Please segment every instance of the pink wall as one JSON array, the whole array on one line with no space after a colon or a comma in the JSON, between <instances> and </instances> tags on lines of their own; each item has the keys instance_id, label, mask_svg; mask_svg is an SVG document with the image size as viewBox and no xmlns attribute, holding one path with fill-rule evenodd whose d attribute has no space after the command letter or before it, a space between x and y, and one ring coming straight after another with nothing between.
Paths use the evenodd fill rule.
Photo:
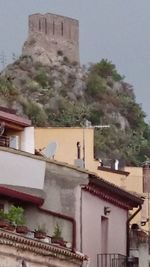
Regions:
<instances>
[{"instance_id":1,"label":"pink wall","mask_svg":"<svg viewBox=\"0 0 150 267\"><path fill-rule=\"evenodd\" d=\"M107 246L107 250L105 253L114 253L126 255L126 229L127 211L116 206L108 202L102 200L94 196L87 192L83 191L82 196L82 245L83 253L87 254L91 258L91 262L90 267L97 267L97 254L104 253L104 248L106 244L101 245L101 238L105 239L101 235L101 219L104 214L104 207L106 206L111 208L111 213L107 216L108 220L108 231L107 235L108 239ZM106 230L107 226L106 225L102 228Z\"/></svg>"}]
</instances>

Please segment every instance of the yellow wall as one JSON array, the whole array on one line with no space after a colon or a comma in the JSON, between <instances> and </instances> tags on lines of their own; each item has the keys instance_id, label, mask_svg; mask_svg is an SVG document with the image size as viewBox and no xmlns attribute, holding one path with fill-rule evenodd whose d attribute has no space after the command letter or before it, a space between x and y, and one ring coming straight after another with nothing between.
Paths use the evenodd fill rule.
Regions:
<instances>
[{"instance_id":1,"label":"yellow wall","mask_svg":"<svg viewBox=\"0 0 150 267\"><path fill-rule=\"evenodd\" d=\"M89 169L93 160L94 156L93 157L94 129L92 128L87 128L83 130L82 128L35 128L35 147L36 149L40 149L46 147L49 143L54 142L56 142L58 146L56 151L55 158L56 160L68 163L74 165L74 160L77 159L77 142L80 142L81 148L81 159L83 159L83 138L85 141L85 168Z\"/></svg>"},{"instance_id":2,"label":"yellow wall","mask_svg":"<svg viewBox=\"0 0 150 267\"><path fill-rule=\"evenodd\" d=\"M143 193L143 168L141 167L125 167L125 171L126 171L130 173L126 180L126 183L125 188L128 190L140 193Z\"/></svg>"},{"instance_id":3,"label":"yellow wall","mask_svg":"<svg viewBox=\"0 0 150 267\"><path fill-rule=\"evenodd\" d=\"M98 173L101 178L105 179L111 183L113 183L118 186L124 189L126 187L124 186L126 179L126 175L124 174L110 172L104 171L99 170Z\"/></svg>"},{"instance_id":4,"label":"yellow wall","mask_svg":"<svg viewBox=\"0 0 150 267\"><path fill-rule=\"evenodd\" d=\"M116 184L116 185L124 187L124 179L126 179L126 175L117 174L112 172L109 172L98 170L99 162L96 160L94 160L94 129L92 128L84 128L86 129L80 128L52 128L48 127L50 128L35 128L35 145L36 149L40 149L45 147L50 143L55 141L58 145L58 147L56 151L55 159L59 161L65 162L70 164L74 164L74 161L77 157L77 142L79 141L81 145L81 159L83 159L83 138L85 142L85 168L93 172L94 172L102 178L106 179L111 182Z\"/></svg>"}]
</instances>

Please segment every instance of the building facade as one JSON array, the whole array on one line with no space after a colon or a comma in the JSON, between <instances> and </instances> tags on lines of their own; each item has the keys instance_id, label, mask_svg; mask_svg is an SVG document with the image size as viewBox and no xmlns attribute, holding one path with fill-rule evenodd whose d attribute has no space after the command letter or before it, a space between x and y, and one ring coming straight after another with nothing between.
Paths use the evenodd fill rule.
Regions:
<instances>
[{"instance_id":1,"label":"building facade","mask_svg":"<svg viewBox=\"0 0 150 267\"><path fill-rule=\"evenodd\" d=\"M13 205L23 206L25 211L26 223L30 231L29 238L33 239L33 232L39 226L44 224L47 231L48 241L51 245L51 239L54 233L56 225L60 226L62 236L65 243L73 252L78 253L78 251L84 255L88 255L90 259L90 267L95 267L98 263L98 267L104 267L101 256L108 255L121 255L126 259L127 253L126 249L127 243L126 233L128 216L128 210L136 209L144 202L141 198L129 193L118 187L104 180L92 173L83 169L53 160L48 160L43 157L34 155L26 152L17 151L9 148L0 148L1 156L0 163L3 157L5 159L3 162L4 178L0 176L1 185L0 187L1 207L3 204L6 211ZM100 255L99 263L97 258ZM39 165L41 170L39 172ZM7 168L9 171L5 171Z\"/></svg>"}]
</instances>

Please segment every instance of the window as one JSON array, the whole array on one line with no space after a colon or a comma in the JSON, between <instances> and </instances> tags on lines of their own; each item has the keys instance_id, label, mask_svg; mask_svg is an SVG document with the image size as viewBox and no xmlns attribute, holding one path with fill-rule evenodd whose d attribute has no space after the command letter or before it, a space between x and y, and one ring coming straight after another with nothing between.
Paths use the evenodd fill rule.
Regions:
<instances>
[{"instance_id":1,"label":"window","mask_svg":"<svg viewBox=\"0 0 150 267\"><path fill-rule=\"evenodd\" d=\"M108 218L103 216L101 218L101 253L107 253L108 241Z\"/></svg>"},{"instance_id":2,"label":"window","mask_svg":"<svg viewBox=\"0 0 150 267\"><path fill-rule=\"evenodd\" d=\"M47 34L47 19L45 17L45 34Z\"/></svg>"},{"instance_id":3,"label":"window","mask_svg":"<svg viewBox=\"0 0 150 267\"><path fill-rule=\"evenodd\" d=\"M41 21L39 19L39 31L41 31Z\"/></svg>"},{"instance_id":4,"label":"window","mask_svg":"<svg viewBox=\"0 0 150 267\"><path fill-rule=\"evenodd\" d=\"M61 34L63 37L64 26L62 21L61 24Z\"/></svg>"},{"instance_id":5,"label":"window","mask_svg":"<svg viewBox=\"0 0 150 267\"><path fill-rule=\"evenodd\" d=\"M53 36L55 33L55 22L53 20Z\"/></svg>"}]
</instances>

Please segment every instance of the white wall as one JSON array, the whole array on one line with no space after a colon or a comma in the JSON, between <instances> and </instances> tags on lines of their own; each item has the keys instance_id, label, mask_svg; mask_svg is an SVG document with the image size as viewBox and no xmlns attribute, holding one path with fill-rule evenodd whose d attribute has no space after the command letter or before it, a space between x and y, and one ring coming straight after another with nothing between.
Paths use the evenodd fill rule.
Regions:
<instances>
[{"instance_id":1,"label":"white wall","mask_svg":"<svg viewBox=\"0 0 150 267\"><path fill-rule=\"evenodd\" d=\"M34 140L34 127L27 127L23 129L25 130L21 133L21 150L24 151L34 154L35 147Z\"/></svg>"},{"instance_id":2,"label":"white wall","mask_svg":"<svg viewBox=\"0 0 150 267\"><path fill-rule=\"evenodd\" d=\"M23 186L31 188L43 189L45 172L45 165L46 165L44 161L25 156L9 152L4 151L0 151L0 184L5 184L12 185Z\"/></svg>"},{"instance_id":3,"label":"white wall","mask_svg":"<svg viewBox=\"0 0 150 267\"><path fill-rule=\"evenodd\" d=\"M101 238L101 216L105 216L104 213L104 207L108 205L111 209L111 213L107 216L108 218L108 246L107 253L114 253L126 255L126 229L127 211L116 206L99 198L94 196L87 192L83 191L82 196L82 238L82 243L83 253L88 255L91 259L91 267L97 266L97 254L102 253Z\"/></svg>"}]
</instances>

